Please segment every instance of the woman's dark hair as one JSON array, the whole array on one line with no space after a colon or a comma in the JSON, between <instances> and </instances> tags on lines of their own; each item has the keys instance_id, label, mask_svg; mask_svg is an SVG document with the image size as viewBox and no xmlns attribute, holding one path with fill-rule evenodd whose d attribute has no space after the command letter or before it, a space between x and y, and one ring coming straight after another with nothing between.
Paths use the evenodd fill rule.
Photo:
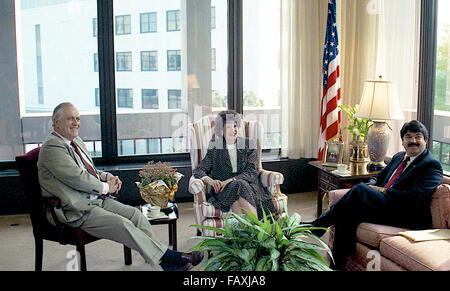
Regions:
<instances>
[{"instance_id":1,"label":"woman's dark hair","mask_svg":"<svg viewBox=\"0 0 450 291\"><path fill-rule=\"evenodd\" d=\"M402 141L404 136L408 131L413 132L419 132L423 134L425 140L428 140L428 131L424 125L420 122L416 120L412 120L412 121L405 123L402 128L400 132L401 137Z\"/></svg>"},{"instance_id":2,"label":"woman's dark hair","mask_svg":"<svg viewBox=\"0 0 450 291\"><path fill-rule=\"evenodd\" d=\"M242 119L239 113L238 113L234 110L224 110L226 111L221 111L217 116L215 120L215 125L214 130L216 135L222 136L223 134L223 128L227 121L228 122L234 121L237 127L240 128Z\"/></svg>"}]
</instances>

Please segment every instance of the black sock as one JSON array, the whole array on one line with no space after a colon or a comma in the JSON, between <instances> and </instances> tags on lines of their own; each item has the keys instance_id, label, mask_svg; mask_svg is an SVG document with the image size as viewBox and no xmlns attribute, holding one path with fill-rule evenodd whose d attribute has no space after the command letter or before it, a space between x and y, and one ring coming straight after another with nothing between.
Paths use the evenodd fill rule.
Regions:
<instances>
[{"instance_id":1,"label":"black sock","mask_svg":"<svg viewBox=\"0 0 450 291\"><path fill-rule=\"evenodd\" d=\"M167 250L164 254L161 259L161 265L179 265L183 263L181 256L182 253L169 249L167 249Z\"/></svg>"}]
</instances>

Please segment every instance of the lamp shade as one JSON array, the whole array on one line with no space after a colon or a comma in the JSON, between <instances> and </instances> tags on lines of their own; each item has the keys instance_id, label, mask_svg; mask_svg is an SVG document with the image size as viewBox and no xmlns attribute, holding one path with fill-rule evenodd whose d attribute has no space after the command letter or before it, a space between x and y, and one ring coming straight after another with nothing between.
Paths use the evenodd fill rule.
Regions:
<instances>
[{"instance_id":1,"label":"lamp shade","mask_svg":"<svg viewBox=\"0 0 450 291\"><path fill-rule=\"evenodd\" d=\"M369 80L365 81L361 100L355 116L361 118L366 118L374 120L392 120L405 119L401 109L398 98L395 84L393 82L381 80L381 76L379 80Z\"/></svg>"}]
</instances>

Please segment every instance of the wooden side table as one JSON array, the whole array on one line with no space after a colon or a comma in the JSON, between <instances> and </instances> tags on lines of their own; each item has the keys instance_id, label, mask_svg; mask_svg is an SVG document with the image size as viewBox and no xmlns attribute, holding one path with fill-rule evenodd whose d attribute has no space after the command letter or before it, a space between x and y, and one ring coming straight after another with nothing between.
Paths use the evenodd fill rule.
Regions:
<instances>
[{"instance_id":1,"label":"wooden side table","mask_svg":"<svg viewBox=\"0 0 450 291\"><path fill-rule=\"evenodd\" d=\"M173 202L173 206L174 210L170 213L169 213L168 217L164 218L153 219L149 219L150 224L152 225L156 225L167 224L168 226L169 246L173 246L172 247L173 250L177 250L177 225L176 227L178 216L178 211L177 204ZM149 205L147 204L142 206L141 205L141 210L145 217L147 217L147 212Z\"/></svg>"},{"instance_id":2,"label":"wooden side table","mask_svg":"<svg viewBox=\"0 0 450 291\"><path fill-rule=\"evenodd\" d=\"M332 172L337 168L333 167L324 166L322 162L318 161L312 161L308 164L318 169L318 183L317 206L317 217L322 214L322 201L326 194L327 195L328 191L346 188L350 188L357 184L361 182L368 182L369 178L380 171L367 171L367 163L353 163L345 162L349 167L350 172L349 176L341 176Z\"/></svg>"}]
</instances>

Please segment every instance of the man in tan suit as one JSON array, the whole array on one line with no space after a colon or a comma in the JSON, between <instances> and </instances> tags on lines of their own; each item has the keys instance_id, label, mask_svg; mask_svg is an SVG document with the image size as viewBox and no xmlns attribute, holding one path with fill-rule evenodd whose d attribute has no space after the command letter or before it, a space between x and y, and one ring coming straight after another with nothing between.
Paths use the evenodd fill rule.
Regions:
<instances>
[{"instance_id":1,"label":"man in tan suit","mask_svg":"<svg viewBox=\"0 0 450 291\"><path fill-rule=\"evenodd\" d=\"M155 235L147 218L137 208L122 204L107 194L115 195L120 191L122 183L117 176L96 169L85 145L78 135L80 124L80 114L74 105L70 103L62 103L55 108L52 118L54 131L50 134L43 143L39 154L38 165L38 174L43 196L48 197L56 197L61 200L62 208L55 210L57 217L61 222L81 229L97 237L108 239L121 243L139 252L147 262L153 262L160 265L165 270L187 270L201 262L203 256L200 252L182 253L171 250L165 245L160 242L159 238Z\"/></svg>"}]
</instances>

